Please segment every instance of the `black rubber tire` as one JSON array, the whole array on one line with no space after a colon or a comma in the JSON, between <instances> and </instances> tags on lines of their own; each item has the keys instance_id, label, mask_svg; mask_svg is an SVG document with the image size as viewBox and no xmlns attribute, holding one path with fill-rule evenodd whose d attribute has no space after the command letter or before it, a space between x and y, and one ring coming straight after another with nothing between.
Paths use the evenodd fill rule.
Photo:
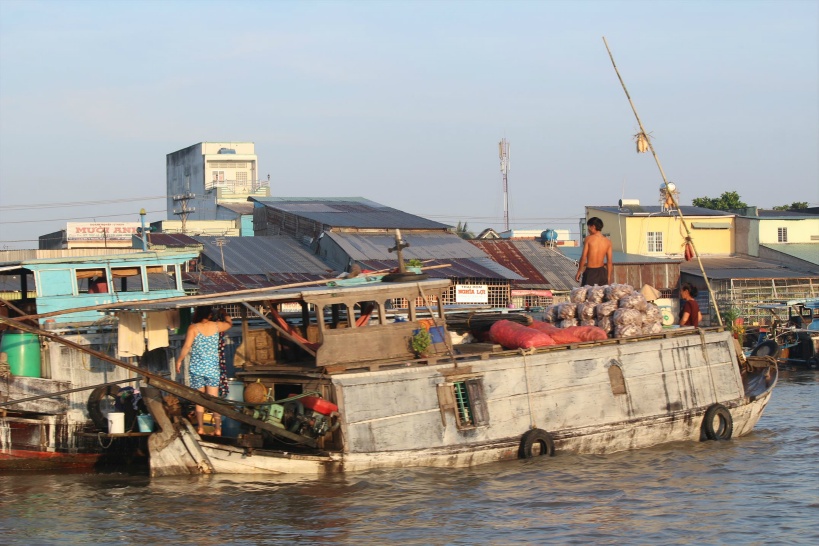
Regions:
<instances>
[{"instance_id":1,"label":"black rubber tire","mask_svg":"<svg viewBox=\"0 0 819 546\"><path fill-rule=\"evenodd\" d=\"M780 350L778 345L776 341L772 340L766 340L753 348L751 352L751 356L770 356L774 358L778 356Z\"/></svg>"},{"instance_id":2,"label":"black rubber tire","mask_svg":"<svg viewBox=\"0 0 819 546\"><path fill-rule=\"evenodd\" d=\"M108 430L108 418L102 413L101 406L101 400L109 396L115 399L121 388L116 385L107 385L92 390L89 396L87 404L87 409L90 417L98 429L104 431Z\"/></svg>"},{"instance_id":3,"label":"black rubber tire","mask_svg":"<svg viewBox=\"0 0 819 546\"><path fill-rule=\"evenodd\" d=\"M708 408L705 414L702 425L705 436L708 440L729 440L733 432L733 421L729 410L724 406L720 404L715 404ZM714 427L715 420L718 420L717 428Z\"/></svg>"},{"instance_id":4,"label":"black rubber tire","mask_svg":"<svg viewBox=\"0 0 819 546\"><path fill-rule=\"evenodd\" d=\"M409 273L390 273L382 277L382 282L413 282L427 279L429 275L422 273L423 274Z\"/></svg>"},{"instance_id":5,"label":"black rubber tire","mask_svg":"<svg viewBox=\"0 0 819 546\"><path fill-rule=\"evenodd\" d=\"M522 436L518 455L520 459L528 459L536 456L533 449L535 445L539 445L539 456L554 456L555 451L554 442L551 435L546 431L539 429L533 429L528 431Z\"/></svg>"}]
</instances>

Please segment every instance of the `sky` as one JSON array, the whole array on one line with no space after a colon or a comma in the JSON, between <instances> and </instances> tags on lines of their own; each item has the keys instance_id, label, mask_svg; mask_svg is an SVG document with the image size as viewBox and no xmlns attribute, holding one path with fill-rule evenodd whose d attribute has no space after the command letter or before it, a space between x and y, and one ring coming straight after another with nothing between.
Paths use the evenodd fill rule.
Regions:
<instances>
[{"instance_id":1,"label":"sky","mask_svg":"<svg viewBox=\"0 0 819 546\"><path fill-rule=\"evenodd\" d=\"M509 140L508 205L510 226L515 229L567 229L576 238L586 206L615 206L621 198L659 205L660 171L651 154L637 154L633 137L640 128L605 48L604 37L668 179L677 185L681 204L735 190L746 204L766 208L802 201L819 207L819 0L777 1L230 1L140 1L0 0L0 249L36 248L38 236L63 229L68 221L136 222L143 207L149 221L165 219L165 155L199 142L254 141L262 179L270 175L272 196L357 196L451 225L467 221L470 230L503 229L504 201L497 142Z\"/></svg>"}]
</instances>

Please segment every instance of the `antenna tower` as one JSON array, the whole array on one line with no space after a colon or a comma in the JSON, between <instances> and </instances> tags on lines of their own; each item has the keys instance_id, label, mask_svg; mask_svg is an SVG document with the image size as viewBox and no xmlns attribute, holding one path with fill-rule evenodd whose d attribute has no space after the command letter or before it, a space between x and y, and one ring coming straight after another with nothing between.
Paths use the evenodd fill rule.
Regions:
<instances>
[{"instance_id":1,"label":"antenna tower","mask_svg":"<svg viewBox=\"0 0 819 546\"><path fill-rule=\"evenodd\" d=\"M504 228L507 232L509 228L508 193L508 172L510 165L509 154L510 144L504 137L499 143L499 147L500 169L502 174L503 186L504 221Z\"/></svg>"}]
</instances>

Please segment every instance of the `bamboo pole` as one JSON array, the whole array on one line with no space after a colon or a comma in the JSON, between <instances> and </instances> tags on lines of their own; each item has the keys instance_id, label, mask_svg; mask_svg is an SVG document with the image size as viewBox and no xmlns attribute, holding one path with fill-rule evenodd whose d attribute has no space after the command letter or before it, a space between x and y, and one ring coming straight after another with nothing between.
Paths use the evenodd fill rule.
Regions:
<instances>
[{"instance_id":1,"label":"bamboo pole","mask_svg":"<svg viewBox=\"0 0 819 546\"><path fill-rule=\"evenodd\" d=\"M638 123L641 133L645 138L657 165L666 188L668 194L671 198L672 202L678 213L682 224L686 233L686 241L690 242L707 287L720 326L724 326L717 302L706 273L695 245L686 221L676 198L669 188L669 184L661 163L652 143L647 134L644 127L617 67L612 54L605 37L603 37L603 40L615 71Z\"/></svg>"}]
</instances>

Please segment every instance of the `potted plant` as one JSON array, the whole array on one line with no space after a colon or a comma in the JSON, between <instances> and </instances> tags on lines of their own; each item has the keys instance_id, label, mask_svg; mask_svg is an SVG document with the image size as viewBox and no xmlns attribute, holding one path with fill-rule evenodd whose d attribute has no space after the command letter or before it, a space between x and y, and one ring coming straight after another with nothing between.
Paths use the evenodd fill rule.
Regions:
<instances>
[{"instance_id":1,"label":"potted plant","mask_svg":"<svg viewBox=\"0 0 819 546\"><path fill-rule=\"evenodd\" d=\"M411 339L411 347L415 354L420 358L425 358L430 345L432 344L432 340L428 331L422 328L415 332Z\"/></svg>"},{"instance_id":2,"label":"potted plant","mask_svg":"<svg viewBox=\"0 0 819 546\"><path fill-rule=\"evenodd\" d=\"M405 264L405 268L407 272L411 272L413 273L420 274L423 263L420 259L410 259Z\"/></svg>"}]
</instances>

